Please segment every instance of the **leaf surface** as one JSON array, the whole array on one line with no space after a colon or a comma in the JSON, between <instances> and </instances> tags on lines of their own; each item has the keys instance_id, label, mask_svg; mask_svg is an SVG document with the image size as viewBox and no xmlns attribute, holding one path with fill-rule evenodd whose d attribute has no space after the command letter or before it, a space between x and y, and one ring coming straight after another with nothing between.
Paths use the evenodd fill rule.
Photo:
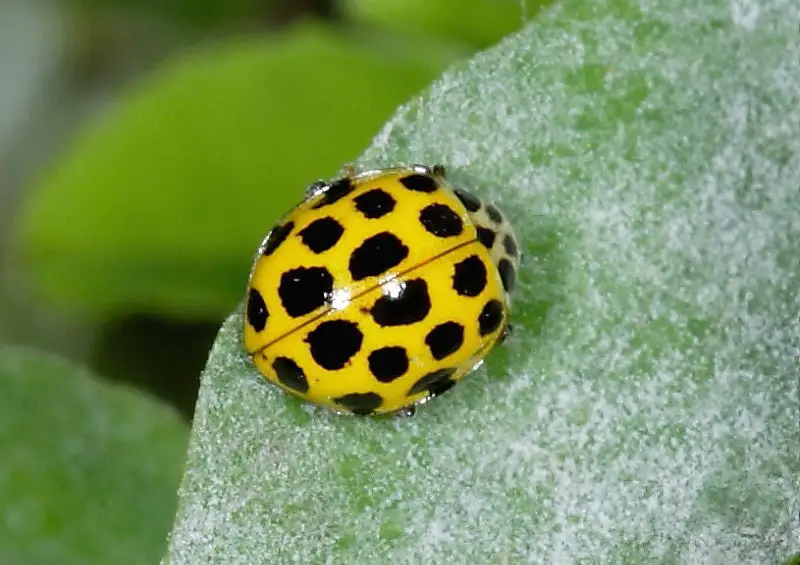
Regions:
<instances>
[{"instance_id":1,"label":"leaf surface","mask_svg":"<svg viewBox=\"0 0 800 565\"><path fill-rule=\"evenodd\" d=\"M309 409L263 382L241 351L241 313L234 313L220 331L203 377L179 511L165 562L175 565L195 563L766 563L783 561L797 549L798 401L800 206L800 38L783 2L566 1L544 12L526 29L442 76L423 96L400 108L360 160L365 166L410 162L446 163L455 183L496 201L516 224L526 256L514 305L515 331L505 347L493 353L483 368L409 419L357 419Z\"/></svg>"}]
</instances>

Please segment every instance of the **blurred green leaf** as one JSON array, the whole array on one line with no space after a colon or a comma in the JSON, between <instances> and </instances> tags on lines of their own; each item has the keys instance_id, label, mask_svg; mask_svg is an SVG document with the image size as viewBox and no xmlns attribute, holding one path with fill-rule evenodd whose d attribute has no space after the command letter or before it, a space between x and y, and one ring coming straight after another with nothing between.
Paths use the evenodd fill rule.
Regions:
<instances>
[{"instance_id":1,"label":"blurred green leaf","mask_svg":"<svg viewBox=\"0 0 800 565\"><path fill-rule=\"evenodd\" d=\"M429 36L462 42L478 48L483 48L493 44L510 33L517 31L543 7L551 4L554 0L338 0L340 10L353 20L367 25L406 33L416 36Z\"/></svg>"},{"instance_id":2,"label":"blurred green leaf","mask_svg":"<svg viewBox=\"0 0 800 565\"><path fill-rule=\"evenodd\" d=\"M400 109L359 162L367 166L404 162L440 162L451 167L453 182L499 202L517 226L526 256L514 305L514 334L479 371L407 420L343 417L306 407L267 384L242 354L239 312L226 321L204 371L177 518L165 563L173 565L245 563L621 563L779 563L796 550L800 463L797 458L800 255L800 37L781 0L766 0L751 10L745 3L677 1L566 0L523 31L440 78L423 97Z\"/></svg>"},{"instance_id":3,"label":"blurred green leaf","mask_svg":"<svg viewBox=\"0 0 800 565\"><path fill-rule=\"evenodd\" d=\"M240 298L254 251L275 220L300 198L306 186L321 176L329 176L355 156L397 105L410 97L438 73L451 56L424 47L387 51L374 44L339 35L320 25L306 23L273 40L244 40L198 51L173 62L148 79L89 128L31 194L21 218L22 241L37 283L48 295L101 317L136 311L202 319L222 317Z\"/></svg>"},{"instance_id":4,"label":"blurred green leaf","mask_svg":"<svg viewBox=\"0 0 800 565\"><path fill-rule=\"evenodd\" d=\"M127 0L69 0L70 4L93 13L115 10L145 13L177 22L191 25L212 27L225 25L236 21L264 19L278 11L288 0Z\"/></svg>"},{"instance_id":5,"label":"blurred green leaf","mask_svg":"<svg viewBox=\"0 0 800 565\"><path fill-rule=\"evenodd\" d=\"M188 431L174 412L138 393L95 380L85 372L41 352L8 346L0 346L0 501L0 563L22 565L153 564L163 550L175 505Z\"/></svg>"}]
</instances>

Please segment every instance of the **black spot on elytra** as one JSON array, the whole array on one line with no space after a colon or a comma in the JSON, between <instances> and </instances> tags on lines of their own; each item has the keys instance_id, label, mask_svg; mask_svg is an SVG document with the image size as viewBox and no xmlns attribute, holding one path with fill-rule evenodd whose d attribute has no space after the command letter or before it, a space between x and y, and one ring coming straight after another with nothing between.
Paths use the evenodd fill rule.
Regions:
<instances>
[{"instance_id":1,"label":"black spot on elytra","mask_svg":"<svg viewBox=\"0 0 800 565\"><path fill-rule=\"evenodd\" d=\"M380 218L391 212L394 208L396 204L395 199L387 192L379 188L375 188L358 196L353 200L358 211L368 219L375 219Z\"/></svg>"},{"instance_id":2,"label":"black spot on elytra","mask_svg":"<svg viewBox=\"0 0 800 565\"><path fill-rule=\"evenodd\" d=\"M268 256L272 254L286 239L294 227L293 221L289 221L284 224L275 227L270 233L267 238L267 241L263 250L263 255Z\"/></svg>"},{"instance_id":3,"label":"black spot on elytra","mask_svg":"<svg viewBox=\"0 0 800 565\"><path fill-rule=\"evenodd\" d=\"M453 277L453 288L459 295L473 297L479 295L483 290L487 283L487 270L482 260L477 255L473 255L456 264Z\"/></svg>"},{"instance_id":4,"label":"black spot on elytra","mask_svg":"<svg viewBox=\"0 0 800 565\"><path fill-rule=\"evenodd\" d=\"M368 363L370 370L377 380L384 383L389 383L400 377L407 372L409 365L408 357L405 348L398 346L388 346L372 351L368 357Z\"/></svg>"},{"instance_id":5,"label":"black spot on elytra","mask_svg":"<svg viewBox=\"0 0 800 565\"><path fill-rule=\"evenodd\" d=\"M300 393L304 393L308 391L309 387L305 374L302 369L298 366L294 360L286 357L277 357L274 361L272 365L279 381L285 386Z\"/></svg>"},{"instance_id":6,"label":"black spot on elytra","mask_svg":"<svg viewBox=\"0 0 800 565\"><path fill-rule=\"evenodd\" d=\"M435 203L427 206L420 212L419 219L422 224L427 231L435 236L443 238L457 236L461 234L463 230L463 222L459 215L453 210L444 204Z\"/></svg>"},{"instance_id":7,"label":"black spot on elytra","mask_svg":"<svg viewBox=\"0 0 800 565\"><path fill-rule=\"evenodd\" d=\"M299 235L306 246L313 252L317 254L322 253L333 247L340 239L344 231L343 226L337 221L331 217L325 217L316 220L299 232Z\"/></svg>"},{"instance_id":8,"label":"black spot on elytra","mask_svg":"<svg viewBox=\"0 0 800 565\"><path fill-rule=\"evenodd\" d=\"M506 234L503 241L504 248L507 254L513 257L516 257L518 253L518 248L515 238L510 234Z\"/></svg>"},{"instance_id":9,"label":"black spot on elytra","mask_svg":"<svg viewBox=\"0 0 800 565\"><path fill-rule=\"evenodd\" d=\"M455 383L451 378L456 371L454 368L445 368L427 374L420 378L408 391L407 396L413 396L427 390L431 396L436 396L441 394L453 387Z\"/></svg>"},{"instance_id":10,"label":"black spot on elytra","mask_svg":"<svg viewBox=\"0 0 800 565\"><path fill-rule=\"evenodd\" d=\"M501 213L497 207L490 203L491 204L487 204L486 209L487 214L492 222L496 224L501 224L503 221L503 217Z\"/></svg>"},{"instance_id":11,"label":"black spot on elytra","mask_svg":"<svg viewBox=\"0 0 800 565\"><path fill-rule=\"evenodd\" d=\"M426 282L422 279L414 279L405 282L403 291L396 297L384 295L375 302L370 311L375 322L382 326L390 326L409 325L423 320L431 310L431 303Z\"/></svg>"},{"instance_id":12,"label":"black spot on elytra","mask_svg":"<svg viewBox=\"0 0 800 565\"><path fill-rule=\"evenodd\" d=\"M283 273L279 286L278 291L283 307L291 317L298 317L307 314L324 305L329 298L333 288L333 278L329 271L323 267L299 267Z\"/></svg>"},{"instance_id":13,"label":"black spot on elytra","mask_svg":"<svg viewBox=\"0 0 800 565\"><path fill-rule=\"evenodd\" d=\"M313 205L313 209L318 209L336 202L353 191L355 187L354 186L349 178L342 178L331 184L317 203Z\"/></svg>"},{"instance_id":14,"label":"black spot on elytra","mask_svg":"<svg viewBox=\"0 0 800 565\"><path fill-rule=\"evenodd\" d=\"M449 321L438 325L434 328L426 335L425 342L435 360L440 360L456 352L462 346L464 339L464 327L456 322Z\"/></svg>"},{"instance_id":15,"label":"black spot on elytra","mask_svg":"<svg viewBox=\"0 0 800 565\"><path fill-rule=\"evenodd\" d=\"M312 357L318 365L327 370L341 370L360 349L363 341L363 335L356 323L344 320L330 320L322 323L309 333L305 341L309 344Z\"/></svg>"},{"instance_id":16,"label":"black spot on elytra","mask_svg":"<svg viewBox=\"0 0 800 565\"><path fill-rule=\"evenodd\" d=\"M476 197L470 193L466 191L459 189L454 189L455 194L468 211L473 213L478 211L481 205L481 201Z\"/></svg>"},{"instance_id":17,"label":"black spot on elytra","mask_svg":"<svg viewBox=\"0 0 800 565\"><path fill-rule=\"evenodd\" d=\"M483 308L478 318L480 336L484 336L489 335L498 329L503 320L503 305L496 299L491 299Z\"/></svg>"},{"instance_id":18,"label":"black spot on elytra","mask_svg":"<svg viewBox=\"0 0 800 565\"><path fill-rule=\"evenodd\" d=\"M515 286L516 272L510 260L503 258L498 263L498 270L500 274L503 286L506 292L511 292Z\"/></svg>"},{"instance_id":19,"label":"black spot on elytra","mask_svg":"<svg viewBox=\"0 0 800 565\"><path fill-rule=\"evenodd\" d=\"M349 268L352 277L356 281L372 276L376 276L382 274L401 263L408 255L409 249L398 237L389 232L381 232L367 239L350 255Z\"/></svg>"},{"instance_id":20,"label":"black spot on elytra","mask_svg":"<svg viewBox=\"0 0 800 565\"><path fill-rule=\"evenodd\" d=\"M357 415L370 415L384 403L382 397L376 393L368 392L366 393L351 393L340 397L334 398L334 402L347 409Z\"/></svg>"},{"instance_id":21,"label":"black spot on elytra","mask_svg":"<svg viewBox=\"0 0 800 565\"><path fill-rule=\"evenodd\" d=\"M422 174L414 173L400 179L399 182L408 189L414 191L428 193L435 191L438 187L438 184L435 179L430 176Z\"/></svg>"},{"instance_id":22,"label":"black spot on elytra","mask_svg":"<svg viewBox=\"0 0 800 565\"><path fill-rule=\"evenodd\" d=\"M481 227L477 227L477 239L485 248L490 249L493 247L495 241L496 233L492 230L487 228Z\"/></svg>"},{"instance_id":23,"label":"black spot on elytra","mask_svg":"<svg viewBox=\"0 0 800 565\"><path fill-rule=\"evenodd\" d=\"M265 328L269 315L268 309L262 296L256 289L250 287L247 304L246 313L246 317L249 324L256 332L261 332Z\"/></svg>"}]
</instances>

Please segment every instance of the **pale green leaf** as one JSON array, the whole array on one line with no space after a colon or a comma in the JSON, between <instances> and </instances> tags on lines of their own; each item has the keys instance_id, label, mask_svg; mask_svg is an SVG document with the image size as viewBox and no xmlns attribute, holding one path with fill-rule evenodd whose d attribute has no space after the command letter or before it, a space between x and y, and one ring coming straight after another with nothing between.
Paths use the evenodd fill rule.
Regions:
<instances>
[{"instance_id":1,"label":"pale green leaf","mask_svg":"<svg viewBox=\"0 0 800 565\"><path fill-rule=\"evenodd\" d=\"M515 333L478 372L409 419L363 419L311 410L264 383L242 353L239 312L225 322L204 372L179 508L166 561L172 565L203 563L492 563L777 563L798 550L798 381L800 277L800 48L795 19L780 0L695 3L689 0L566 2L540 15L530 27L444 76L426 93L398 111L361 160L367 166L409 161L448 164L455 183L497 200L519 228L525 254L514 311Z\"/></svg>"}]
</instances>

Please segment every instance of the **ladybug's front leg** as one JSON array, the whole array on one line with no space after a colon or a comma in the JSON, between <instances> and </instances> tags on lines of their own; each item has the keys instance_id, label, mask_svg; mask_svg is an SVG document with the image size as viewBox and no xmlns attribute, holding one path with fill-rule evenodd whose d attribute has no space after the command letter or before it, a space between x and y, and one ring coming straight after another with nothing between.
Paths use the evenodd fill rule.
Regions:
<instances>
[{"instance_id":1,"label":"ladybug's front leg","mask_svg":"<svg viewBox=\"0 0 800 565\"><path fill-rule=\"evenodd\" d=\"M358 173L357 168L353 164L349 163L341 167L338 176L344 178L351 178L355 177Z\"/></svg>"}]
</instances>

